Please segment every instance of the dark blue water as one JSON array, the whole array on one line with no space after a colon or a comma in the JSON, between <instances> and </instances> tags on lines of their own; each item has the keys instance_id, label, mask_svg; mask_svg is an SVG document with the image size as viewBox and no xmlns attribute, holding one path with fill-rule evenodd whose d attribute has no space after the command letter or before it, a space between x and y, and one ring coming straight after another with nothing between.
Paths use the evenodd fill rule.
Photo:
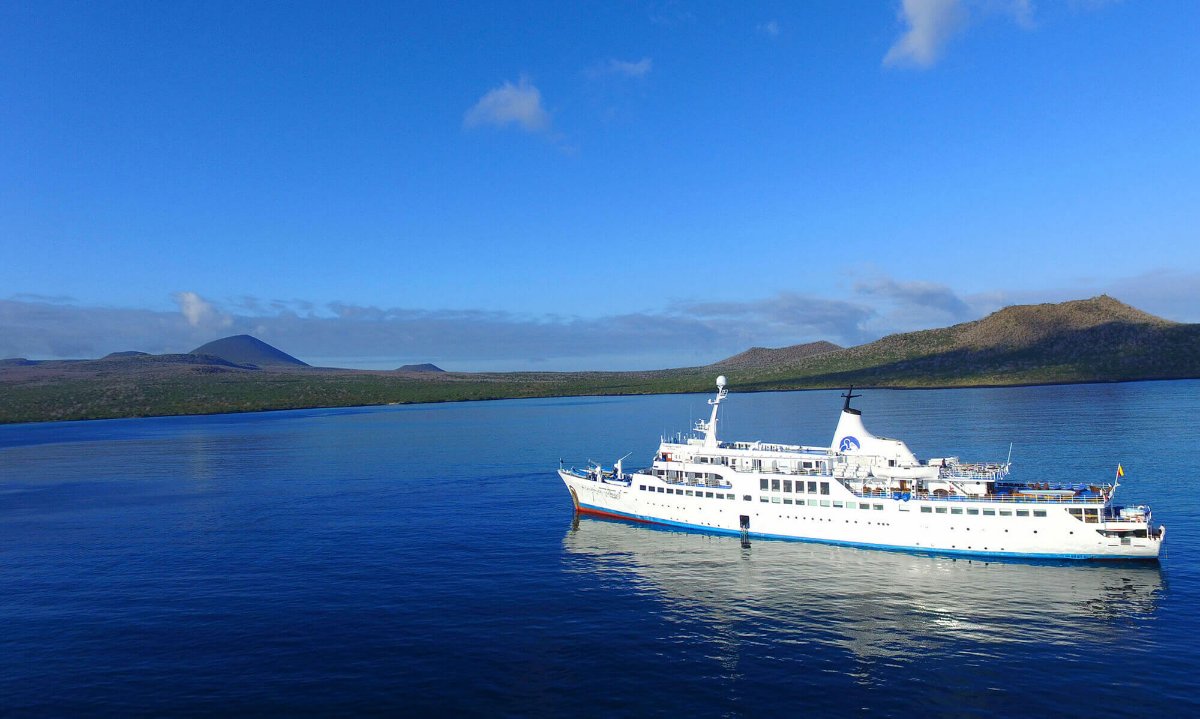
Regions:
<instances>
[{"instance_id":1,"label":"dark blue water","mask_svg":"<svg viewBox=\"0 0 1200 719\"><path fill-rule=\"evenodd\" d=\"M1169 532L1161 565L1079 565L982 562L789 542L756 541L749 550L729 538L573 517L569 497L554 473L558 460L611 462L631 450L630 468L648 463L660 436L708 413L703 396L539 400L0 427L0 714L38 716L415 714L497 716L936 716L1188 716L1200 712L1200 577L1197 570L1200 381L954 391L868 391L858 403L875 434L903 437L919 455L1003 460L1012 441L1015 473L1048 481L1103 481L1124 464L1123 500L1150 503ZM841 402L834 392L738 394L734 386L721 427L724 438L828 442Z\"/></svg>"}]
</instances>

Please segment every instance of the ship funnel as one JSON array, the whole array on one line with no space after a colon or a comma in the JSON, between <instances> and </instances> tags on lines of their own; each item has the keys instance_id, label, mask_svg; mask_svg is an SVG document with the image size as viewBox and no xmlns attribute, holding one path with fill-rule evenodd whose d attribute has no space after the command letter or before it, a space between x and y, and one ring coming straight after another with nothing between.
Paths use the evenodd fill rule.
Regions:
<instances>
[{"instance_id":1,"label":"ship funnel","mask_svg":"<svg viewBox=\"0 0 1200 719\"><path fill-rule=\"evenodd\" d=\"M916 466L919 462L903 441L875 436L865 428L860 410L849 406L851 399L858 397L851 389L844 395L845 403L830 447L831 451L845 455L875 456L891 462L893 466Z\"/></svg>"}]
</instances>

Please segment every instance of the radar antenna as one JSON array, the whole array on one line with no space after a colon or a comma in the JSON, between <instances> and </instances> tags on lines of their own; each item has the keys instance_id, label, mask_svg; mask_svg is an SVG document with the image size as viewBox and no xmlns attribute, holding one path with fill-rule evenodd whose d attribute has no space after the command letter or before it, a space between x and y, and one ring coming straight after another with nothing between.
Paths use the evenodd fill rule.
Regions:
<instances>
[{"instance_id":1,"label":"radar antenna","mask_svg":"<svg viewBox=\"0 0 1200 719\"><path fill-rule=\"evenodd\" d=\"M861 394L853 394L853 385L851 385L846 393L839 395L845 399L843 411L846 412L856 412L850 406L851 399L861 397Z\"/></svg>"}]
</instances>

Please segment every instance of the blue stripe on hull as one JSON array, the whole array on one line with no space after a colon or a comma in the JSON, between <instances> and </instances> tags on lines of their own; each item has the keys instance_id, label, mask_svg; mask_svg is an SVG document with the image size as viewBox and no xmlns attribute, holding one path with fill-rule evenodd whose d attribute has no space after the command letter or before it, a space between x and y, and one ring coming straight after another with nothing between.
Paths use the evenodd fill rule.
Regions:
<instances>
[{"instance_id":1,"label":"blue stripe on hull","mask_svg":"<svg viewBox=\"0 0 1200 719\"><path fill-rule=\"evenodd\" d=\"M1052 560L1077 560L1132 561L1158 561L1158 557L1077 554L998 552L954 549L940 549L858 542L762 533L750 531L747 535L754 538L814 543L939 556L973 556L1008 559ZM648 516L634 514L587 504L580 502L580 510L636 521L729 536L742 536L741 531L674 521Z\"/></svg>"}]
</instances>

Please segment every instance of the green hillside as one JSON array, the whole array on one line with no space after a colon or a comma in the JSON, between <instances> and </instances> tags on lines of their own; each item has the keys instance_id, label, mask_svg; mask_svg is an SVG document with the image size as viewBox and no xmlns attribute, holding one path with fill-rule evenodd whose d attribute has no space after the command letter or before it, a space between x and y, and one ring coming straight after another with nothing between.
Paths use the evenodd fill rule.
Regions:
<instances>
[{"instance_id":1,"label":"green hillside","mask_svg":"<svg viewBox=\"0 0 1200 719\"><path fill-rule=\"evenodd\" d=\"M1066 303L1008 307L980 320L938 329L892 335L868 344L843 349L829 343L812 343L777 349L755 348L709 366L638 372L484 373L359 371L290 365L259 366L210 355L153 355L122 353L97 360L54 361L0 360L0 422L15 422L207 413L528 397L708 392L717 374L725 374L734 391L843 387L847 385L886 387L945 387L1200 378L1200 325L1173 323L1135 309L1106 296Z\"/></svg>"}]
</instances>

